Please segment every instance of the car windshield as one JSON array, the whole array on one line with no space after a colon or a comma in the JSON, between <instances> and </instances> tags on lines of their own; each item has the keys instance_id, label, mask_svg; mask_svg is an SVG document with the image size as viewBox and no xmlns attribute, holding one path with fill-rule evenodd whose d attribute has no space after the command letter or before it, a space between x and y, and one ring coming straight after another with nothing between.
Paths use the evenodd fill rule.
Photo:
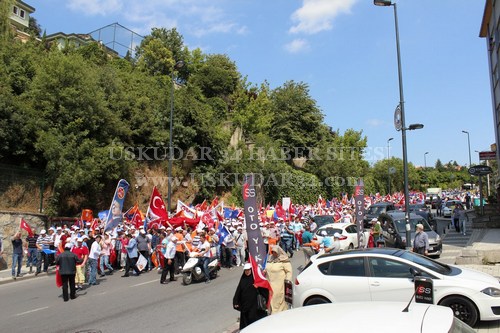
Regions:
<instances>
[{"instance_id":1,"label":"car windshield","mask_svg":"<svg viewBox=\"0 0 500 333\"><path fill-rule=\"evenodd\" d=\"M427 232L433 231L425 219L421 218L412 218L411 220L410 218L410 223L411 231L414 232L417 224L422 224L424 227L424 231ZM406 223L404 219L400 219L394 221L395 226L398 232L398 233L402 233L406 232Z\"/></svg>"},{"instance_id":2,"label":"car windshield","mask_svg":"<svg viewBox=\"0 0 500 333\"><path fill-rule=\"evenodd\" d=\"M380 215L380 214L385 212L386 208L386 206L370 206L368 209L367 214L372 215Z\"/></svg>"},{"instance_id":3,"label":"car windshield","mask_svg":"<svg viewBox=\"0 0 500 333\"><path fill-rule=\"evenodd\" d=\"M335 222L333 218L333 216L327 215L322 215L320 216L314 216L314 221L317 225L318 228L326 224L333 223Z\"/></svg>"},{"instance_id":4,"label":"car windshield","mask_svg":"<svg viewBox=\"0 0 500 333\"><path fill-rule=\"evenodd\" d=\"M447 275L451 273L451 268L447 265L436 261L431 259L411 252L405 251L401 251L400 257L427 268L433 271L443 275Z\"/></svg>"},{"instance_id":5,"label":"car windshield","mask_svg":"<svg viewBox=\"0 0 500 333\"><path fill-rule=\"evenodd\" d=\"M457 203L456 201L449 201L446 203L446 207L453 207L458 204Z\"/></svg>"},{"instance_id":6,"label":"car windshield","mask_svg":"<svg viewBox=\"0 0 500 333\"><path fill-rule=\"evenodd\" d=\"M477 332L459 319L455 317L454 317L451 329L450 329L449 333L470 333Z\"/></svg>"},{"instance_id":7,"label":"car windshield","mask_svg":"<svg viewBox=\"0 0 500 333\"><path fill-rule=\"evenodd\" d=\"M342 229L335 228L329 227L325 227L323 228L322 228L317 231L317 235L322 236L322 232L326 230L327 236L332 237L336 233L342 234Z\"/></svg>"},{"instance_id":8,"label":"car windshield","mask_svg":"<svg viewBox=\"0 0 500 333\"><path fill-rule=\"evenodd\" d=\"M412 211L422 209L426 209L426 206L424 205L420 205L420 204L418 205L409 205L409 210Z\"/></svg>"}]
</instances>

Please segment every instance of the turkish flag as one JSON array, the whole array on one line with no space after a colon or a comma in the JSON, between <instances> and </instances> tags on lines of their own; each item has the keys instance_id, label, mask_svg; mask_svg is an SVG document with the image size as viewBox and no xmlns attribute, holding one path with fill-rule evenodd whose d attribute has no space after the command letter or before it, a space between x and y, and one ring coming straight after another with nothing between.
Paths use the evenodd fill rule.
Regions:
<instances>
[{"instance_id":1,"label":"turkish flag","mask_svg":"<svg viewBox=\"0 0 500 333\"><path fill-rule=\"evenodd\" d=\"M149 221L153 221L157 219L168 220L168 215L164 201L160 193L156 187L156 185L153 189L149 204L148 210L147 213L147 217Z\"/></svg>"},{"instance_id":2,"label":"turkish flag","mask_svg":"<svg viewBox=\"0 0 500 333\"><path fill-rule=\"evenodd\" d=\"M269 296L268 300L267 305L269 308L271 297L272 299L273 292L272 288L269 282L263 274L260 268L257 264L255 260L252 255L249 255L249 260L252 266L252 272L254 279L254 286L257 287L265 288L269 290Z\"/></svg>"},{"instance_id":3,"label":"turkish flag","mask_svg":"<svg viewBox=\"0 0 500 333\"><path fill-rule=\"evenodd\" d=\"M20 228L21 229L23 229L28 232L29 236L32 236L33 234L32 230L25 220L22 218L21 217Z\"/></svg>"}]
</instances>

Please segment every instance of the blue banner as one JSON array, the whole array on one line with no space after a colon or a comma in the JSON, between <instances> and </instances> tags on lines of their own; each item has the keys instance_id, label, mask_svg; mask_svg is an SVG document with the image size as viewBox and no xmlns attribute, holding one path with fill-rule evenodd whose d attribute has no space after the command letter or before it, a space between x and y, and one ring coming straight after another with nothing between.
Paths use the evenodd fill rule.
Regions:
<instances>
[{"instance_id":1,"label":"blue banner","mask_svg":"<svg viewBox=\"0 0 500 333\"><path fill-rule=\"evenodd\" d=\"M129 188L129 184L125 179L121 179L118 183L108 214L106 218L106 222L105 231L111 230L117 226L118 224L122 223L123 217L122 211L124 203L125 198Z\"/></svg>"}]
</instances>

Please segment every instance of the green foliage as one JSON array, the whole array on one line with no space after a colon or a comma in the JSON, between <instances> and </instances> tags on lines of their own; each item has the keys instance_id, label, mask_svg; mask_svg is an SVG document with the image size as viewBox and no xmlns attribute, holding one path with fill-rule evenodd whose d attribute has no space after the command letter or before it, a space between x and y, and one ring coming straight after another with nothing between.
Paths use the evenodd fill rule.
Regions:
<instances>
[{"instance_id":1,"label":"green foliage","mask_svg":"<svg viewBox=\"0 0 500 333\"><path fill-rule=\"evenodd\" d=\"M165 158L139 160L134 152L140 148L163 149L168 146L170 121L173 126L173 144L185 154L192 151L191 160L174 161L173 175L187 178L194 174L194 196L198 199L210 199L215 195L234 194L230 201L241 204L241 181L245 173L257 173L262 181L259 194L265 202L275 202L283 197L291 197L295 203L315 202L320 194L325 197L338 196L341 191L352 192L352 180L369 174L369 165L364 159L366 153L366 139L360 131L348 130L342 135L323 124L323 115L310 95L307 84L290 81L272 90L268 83L252 84L242 77L235 64L227 55L205 54L199 49L189 51L178 31L160 28L152 30L137 49L136 56L119 59L108 55L98 42L79 47L69 43L62 49L33 41L24 44L10 40L0 40L0 162L42 169L48 177L47 184L53 190L46 211L52 214L75 215L83 206L100 210L107 206L119 178L130 178L131 174L142 168L158 166L157 170L167 170ZM377 175L370 175L369 186L378 187ZM186 65L173 73L175 63L181 59ZM304 158L302 165L296 162L299 157ZM332 157L332 147L337 154Z\"/></svg>"}]
</instances>

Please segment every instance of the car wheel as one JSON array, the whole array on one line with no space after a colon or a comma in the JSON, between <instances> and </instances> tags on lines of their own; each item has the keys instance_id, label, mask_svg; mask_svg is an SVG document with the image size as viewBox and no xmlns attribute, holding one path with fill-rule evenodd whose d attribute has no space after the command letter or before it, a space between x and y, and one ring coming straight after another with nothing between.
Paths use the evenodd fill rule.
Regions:
<instances>
[{"instance_id":1,"label":"car wheel","mask_svg":"<svg viewBox=\"0 0 500 333\"><path fill-rule=\"evenodd\" d=\"M329 300L323 297L319 296L313 296L313 297L308 299L304 304L304 306L314 305L319 304L331 303Z\"/></svg>"},{"instance_id":2,"label":"car wheel","mask_svg":"<svg viewBox=\"0 0 500 333\"><path fill-rule=\"evenodd\" d=\"M354 245L351 243L350 245L349 243L348 250L350 250L354 249Z\"/></svg>"},{"instance_id":3,"label":"car wheel","mask_svg":"<svg viewBox=\"0 0 500 333\"><path fill-rule=\"evenodd\" d=\"M455 317L456 317L470 326L474 326L478 320L479 315L476 307L473 302L468 299L464 297L456 296L452 296L446 298L439 303L439 305L447 306L451 308L453 312Z\"/></svg>"}]
</instances>

